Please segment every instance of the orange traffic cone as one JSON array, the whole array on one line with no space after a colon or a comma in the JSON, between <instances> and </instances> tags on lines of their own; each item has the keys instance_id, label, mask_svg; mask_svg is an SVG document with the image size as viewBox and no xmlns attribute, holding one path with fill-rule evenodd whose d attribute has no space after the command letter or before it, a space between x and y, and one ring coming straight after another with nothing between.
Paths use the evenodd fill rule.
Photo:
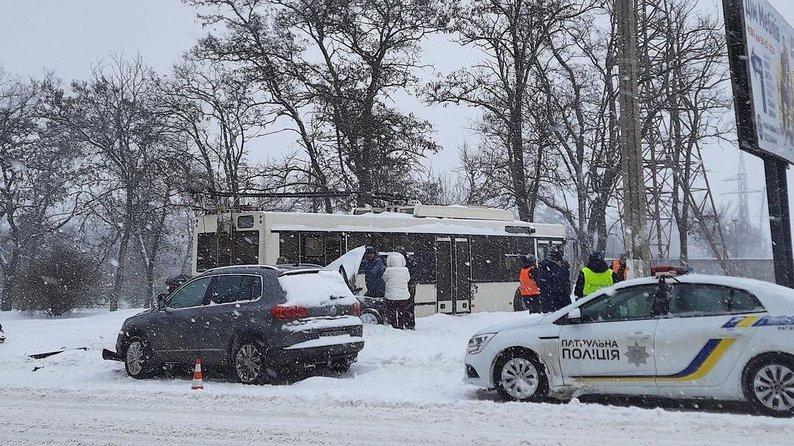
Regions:
<instances>
[{"instance_id":1,"label":"orange traffic cone","mask_svg":"<svg viewBox=\"0 0 794 446\"><path fill-rule=\"evenodd\" d=\"M201 363L202 365L202 359L198 357L195 361L195 364L193 378L191 386L191 390L203 390L203 381Z\"/></svg>"}]
</instances>

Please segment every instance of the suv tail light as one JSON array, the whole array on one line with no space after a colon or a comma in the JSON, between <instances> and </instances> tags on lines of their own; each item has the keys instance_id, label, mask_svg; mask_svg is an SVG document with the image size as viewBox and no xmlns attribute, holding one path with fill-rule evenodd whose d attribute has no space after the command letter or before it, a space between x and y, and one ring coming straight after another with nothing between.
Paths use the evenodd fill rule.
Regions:
<instances>
[{"instance_id":1,"label":"suv tail light","mask_svg":"<svg viewBox=\"0 0 794 446\"><path fill-rule=\"evenodd\" d=\"M269 312L275 319L280 320L287 320L304 318L308 316L308 309L304 307L296 306L286 306L276 305L271 308Z\"/></svg>"},{"instance_id":2,"label":"suv tail light","mask_svg":"<svg viewBox=\"0 0 794 446\"><path fill-rule=\"evenodd\" d=\"M355 316L360 316L361 314L361 307L359 302L355 302L352 307L352 314Z\"/></svg>"}]
</instances>

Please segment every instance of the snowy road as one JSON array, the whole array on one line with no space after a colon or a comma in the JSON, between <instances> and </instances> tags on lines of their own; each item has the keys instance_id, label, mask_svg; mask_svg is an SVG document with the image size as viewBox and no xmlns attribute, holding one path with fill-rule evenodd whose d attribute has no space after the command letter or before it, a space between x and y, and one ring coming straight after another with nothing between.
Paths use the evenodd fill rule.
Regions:
<instances>
[{"instance_id":1,"label":"snowy road","mask_svg":"<svg viewBox=\"0 0 794 446\"><path fill-rule=\"evenodd\" d=\"M144 444L161 443L184 444L512 444L743 444L790 444L794 434L794 420L692 411L680 412L589 404L526 404L493 402L491 393L481 392L462 383L460 362L465 341L478 327L520 315L479 314L464 318L437 316L421 319L417 332L403 333L384 327L366 327L367 346L349 374L339 377L314 377L289 386L245 386L209 380L202 393L190 393L188 377L137 381L125 377L122 364L100 360L99 349L112 345L121 320L135 311L99 314L76 319L44 320L2 315L9 341L0 346L0 444ZM57 348L88 346L89 351L70 351L41 360L28 359L25 354Z\"/></svg>"},{"instance_id":2,"label":"snowy road","mask_svg":"<svg viewBox=\"0 0 794 446\"><path fill-rule=\"evenodd\" d=\"M697 444L746 444L751 438L759 444L789 444L794 432L790 423L779 420L709 414L668 413L661 410L604 407L596 405L549 405L497 404L485 401L429 404L349 401L323 402L275 397L204 394L164 394L123 391L117 394L96 393L79 391L52 392L24 389L4 390L0 414L0 444L89 443L249 444L256 442L286 444L489 444Z\"/></svg>"}]
</instances>

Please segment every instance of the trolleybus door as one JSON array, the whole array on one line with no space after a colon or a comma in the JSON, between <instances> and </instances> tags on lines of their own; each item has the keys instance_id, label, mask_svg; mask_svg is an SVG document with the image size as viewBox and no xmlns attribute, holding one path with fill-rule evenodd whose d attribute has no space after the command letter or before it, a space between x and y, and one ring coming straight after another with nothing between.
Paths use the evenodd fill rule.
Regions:
<instances>
[{"instance_id":1,"label":"trolleybus door","mask_svg":"<svg viewBox=\"0 0 794 446\"><path fill-rule=\"evenodd\" d=\"M455 282L453 298L454 299L455 313L471 313L471 299L472 295L471 284L471 267L470 244L469 239L465 238L455 238L455 250L454 261L455 267L454 272Z\"/></svg>"},{"instance_id":2,"label":"trolleybus door","mask_svg":"<svg viewBox=\"0 0 794 446\"><path fill-rule=\"evenodd\" d=\"M451 238L447 237L437 238L435 243L436 255L436 268L437 276L436 285L437 307L439 313L453 313L453 268L451 242Z\"/></svg>"},{"instance_id":3,"label":"trolleybus door","mask_svg":"<svg viewBox=\"0 0 794 446\"><path fill-rule=\"evenodd\" d=\"M437 275L436 288L438 312L452 314L471 312L471 278L470 243L467 238L440 237L436 239L436 265Z\"/></svg>"}]
</instances>

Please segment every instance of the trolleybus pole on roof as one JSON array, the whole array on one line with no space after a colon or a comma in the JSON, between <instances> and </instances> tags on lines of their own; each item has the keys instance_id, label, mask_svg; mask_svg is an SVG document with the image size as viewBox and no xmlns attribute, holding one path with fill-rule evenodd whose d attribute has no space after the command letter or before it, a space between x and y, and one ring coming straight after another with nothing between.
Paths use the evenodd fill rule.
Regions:
<instances>
[{"instance_id":1,"label":"trolleybus pole on roof","mask_svg":"<svg viewBox=\"0 0 794 446\"><path fill-rule=\"evenodd\" d=\"M729 60L734 97L738 140L740 149L760 157L764 162L776 283L794 288L794 256L792 252L792 242L786 171L789 163L794 163L794 78L791 71L792 55L794 48L794 30L766 0L723 0L723 5Z\"/></svg>"}]
</instances>

